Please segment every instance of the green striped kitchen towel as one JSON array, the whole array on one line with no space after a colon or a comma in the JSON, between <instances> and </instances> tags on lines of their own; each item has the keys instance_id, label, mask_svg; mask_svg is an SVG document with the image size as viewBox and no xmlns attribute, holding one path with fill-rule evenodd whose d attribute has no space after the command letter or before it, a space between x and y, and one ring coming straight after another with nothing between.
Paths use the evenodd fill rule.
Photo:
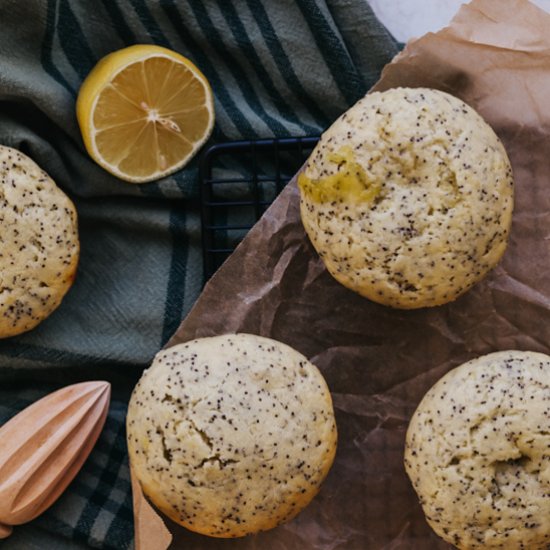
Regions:
<instances>
[{"instance_id":1,"label":"green striped kitchen towel","mask_svg":"<svg viewBox=\"0 0 550 550\"><path fill-rule=\"evenodd\" d=\"M112 381L114 398L105 430L86 465L65 494L47 513L0 544L2 549L41 548L129 548L132 543L132 510L124 431L125 404L138 375L174 331L195 300L201 288L200 228L197 204L197 162L161 181L140 186L123 183L100 169L85 154L74 114L75 100L82 80L99 59L111 51L136 43L152 43L171 48L191 58L205 74L214 89L217 120L212 141L279 136L318 135L338 115L362 96L375 81L383 65L398 51L398 45L375 18L364 0L0 0L0 143L20 149L39 163L74 200L79 214L82 251L76 283L59 309L34 332L0 342L0 423L48 391L75 381L104 378Z\"/></svg>"}]
</instances>

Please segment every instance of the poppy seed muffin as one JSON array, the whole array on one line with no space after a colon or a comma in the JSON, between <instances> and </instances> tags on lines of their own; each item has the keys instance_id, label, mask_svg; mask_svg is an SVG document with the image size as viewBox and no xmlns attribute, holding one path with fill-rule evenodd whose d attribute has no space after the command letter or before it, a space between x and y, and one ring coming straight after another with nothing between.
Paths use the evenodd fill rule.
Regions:
<instances>
[{"instance_id":1,"label":"poppy seed muffin","mask_svg":"<svg viewBox=\"0 0 550 550\"><path fill-rule=\"evenodd\" d=\"M127 432L130 461L134 472L148 498L171 519L189 529L206 535L225 538L242 536L269 529L294 517L309 503L318 491L334 460L337 434L330 393L320 372L305 357L286 345L267 338L246 334L237 334L198 339L161 351L134 389L128 409Z\"/></svg>"},{"instance_id":2,"label":"poppy seed muffin","mask_svg":"<svg viewBox=\"0 0 550 550\"><path fill-rule=\"evenodd\" d=\"M52 313L58 306L74 280L79 256L79 246L76 211L71 201L56 185L53 180L28 157L15 149L0 145L0 338L10 337L32 329Z\"/></svg>"},{"instance_id":3,"label":"poppy seed muffin","mask_svg":"<svg viewBox=\"0 0 550 550\"><path fill-rule=\"evenodd\" d=\"M506 247L513 209L513 183L511 167L504 148L494 132L475 111L459 99L437 90L399 88L368 94L345 113L324 133L298 178L301 195L301 217L307 234L332 276L345 286L376 302L398 308L417 308L439 305L454 300L487 274L499 261Z\"/></svg>"},{"instance_id":4,"label":"poppy seed muffin","mask_svg":"<svg viewBox=\"0 0 550 550\"><path fill-rule=\"evenodd\" d=\"M550 357L535 352L507 351L494 353L472 360L449 372L428 391L411 419L406 438L405 467L422 504L428 522L439 536L461 549L547 550L550 546Z\"/></svg>"}]
</instances>

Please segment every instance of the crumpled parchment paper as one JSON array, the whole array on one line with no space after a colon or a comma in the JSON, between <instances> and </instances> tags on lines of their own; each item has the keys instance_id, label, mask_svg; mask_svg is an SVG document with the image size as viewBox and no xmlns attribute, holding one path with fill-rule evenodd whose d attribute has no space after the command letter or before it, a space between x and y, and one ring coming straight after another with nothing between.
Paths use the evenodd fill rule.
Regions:
<instances>
[{"instance_id":1,"label":"crumpled parchment paper","mask_svg":"<svg viewBox=\"0 0 550 550\"><path fill-rule=\"evenodd\" d=\"M339 445L336 461L318 497L296 519L269 532L239 540L218 540L196 535L166 520L174 539L171 548L303 550L331 549L392 550L400 549L437 550L451 547L432 534L403 468L404 439L409 418L426 391L450 369L474 357L494 351L512 348L550 353L550 16L524 0L475 0L462 8L449 27L411 42L384 71L375 90L401 86L430 86L457 95L480 112L502 139L512 161L516 184L516 201L511 238L503 261L486 279L453 303L432 309L401 311L377 305L342 287L328 274L306 237L299 218L298 191L293 180L215 276L168 345L195 338L230 332L248 332L268 336L289 344L309 357L322 370L332 392L339 431ZM152 521L141 522L137 516L137 527L154 534L158 526Z\"/></svg>"}]
</instances>

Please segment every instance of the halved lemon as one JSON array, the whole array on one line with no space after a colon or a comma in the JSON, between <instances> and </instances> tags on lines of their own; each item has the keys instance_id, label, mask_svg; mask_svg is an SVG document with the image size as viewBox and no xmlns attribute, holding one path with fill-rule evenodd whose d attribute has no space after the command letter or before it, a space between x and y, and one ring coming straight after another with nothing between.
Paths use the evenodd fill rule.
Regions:
<instances>
[{"instance_id":1,"label":"halved lemon","mask_svg":"<svg viewBox=\"0 0 550 550\"><path fill-rule=\"evenodd\" d=\"M174 172L186 165L211 134L214 122L213 95L207 79L191 61L176 52L155 45L135 45L109 54L94 67L81 86L76 105L77 117L86 149L92 158L107 171L128 182L142 183L158 179Z\"/></svg>"}]
</instances>

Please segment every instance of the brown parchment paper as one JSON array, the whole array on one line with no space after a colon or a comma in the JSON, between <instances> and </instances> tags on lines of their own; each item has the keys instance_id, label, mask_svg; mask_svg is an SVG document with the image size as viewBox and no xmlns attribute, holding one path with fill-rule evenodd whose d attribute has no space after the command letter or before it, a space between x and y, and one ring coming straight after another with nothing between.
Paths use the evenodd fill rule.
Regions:
<instances>
[{"instance_id":1,"label":"brown parchment paper","mask_svg":"<svg viewBox=\"0 0 550 550\"><path fill-rule=\"evenodd\" d=\"M322 371L332 391L339 432L339 445L336 461L317 499L292 522L269 532L240 540L217 540L193 534L167 521L174 538L171 548L192 549L403 549L433 550L451 548L431 533L402 466L404 439L409 418L425 392L450 369L475 356L510 348L550 352L550 136L550 16L524 0L475 0L462 8L448 28L412 42L384 71L375 90L399 86L430 86L453 93L477 109L501 137L511 158L516 182L516 202L510 244L502 262L485 280L455 302L442 307L412 311L400 311L377 305L345 289L330 277L308 241L300 222L297 185L292 181L213 279L168 345L195 338L229 332L248 332L268 336L289 344L309 357ZM148 519L147 528L155 533L155 522Z\"/></svg>"}]
</instances>

